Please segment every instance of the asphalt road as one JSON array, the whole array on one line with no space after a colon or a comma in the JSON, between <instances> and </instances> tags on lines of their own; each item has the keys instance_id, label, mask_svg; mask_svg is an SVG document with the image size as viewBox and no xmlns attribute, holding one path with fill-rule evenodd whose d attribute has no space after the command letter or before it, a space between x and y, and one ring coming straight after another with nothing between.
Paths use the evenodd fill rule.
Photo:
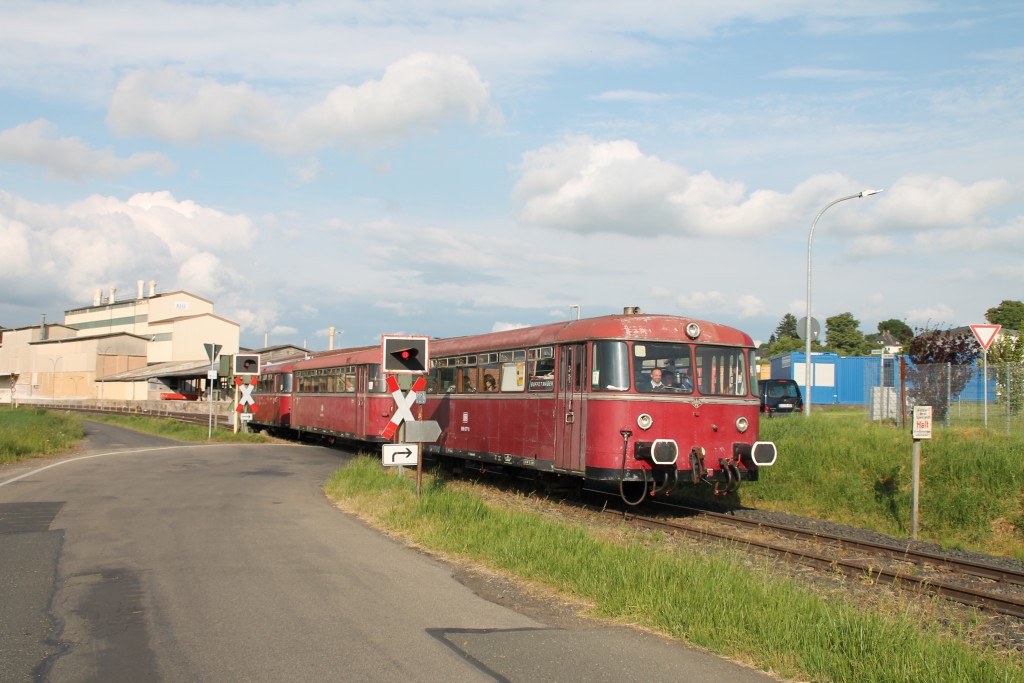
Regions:
<instances>
[{"instance_id":1,"label":"asphalt road","mask_svg":"<svg viewBox=\"0 0 1024 683\"><path fill-rule=\"evenodd\" d=\"M0 681L170 681L627 681L769 681L770 677L659 637L539 609L508 583L506 591L393 541L334 508L321 492L322 482L348 458L340 451L300 445L186 445L89 422L86 444L73 455L0 467Z\"/></svg>"}]
</instances>

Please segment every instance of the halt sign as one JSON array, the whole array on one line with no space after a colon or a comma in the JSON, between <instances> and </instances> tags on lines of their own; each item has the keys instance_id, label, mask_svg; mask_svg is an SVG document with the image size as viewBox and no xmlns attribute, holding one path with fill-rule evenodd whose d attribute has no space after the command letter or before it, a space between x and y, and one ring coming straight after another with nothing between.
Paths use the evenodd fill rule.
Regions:
<instances>
[{"instance_id":1,"label":"halt sign","mask_svg":"<svg viewBox=\"0 0 1024 683\"><path fill-rule=\"evenodd\" d=\"M932 414L932 406L915 406L913 410L913 424L912 437L914 440L923 439L932 439L932 427L933 423Z\"/></svg>"}]
</instances>

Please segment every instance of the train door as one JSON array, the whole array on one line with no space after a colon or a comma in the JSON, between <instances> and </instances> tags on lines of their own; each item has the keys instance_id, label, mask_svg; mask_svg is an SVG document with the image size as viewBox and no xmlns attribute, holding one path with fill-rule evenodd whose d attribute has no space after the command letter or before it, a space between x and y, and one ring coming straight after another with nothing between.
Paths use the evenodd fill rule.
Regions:
<instances>
[{"instance_id":1,"label":"train door","mask_svg":"<svg viewBox=\"0 0 1024 683\"><path fill-rule=\"evenodd\" d=\"M355 405L355 434L359 437L366 436L367 432L366 415L369 403L368 399L369 391L369 375L367 366L363 365L356 366L357 375L356 382Z\"/></svg>"},{"instance_id":2,"label":"train door","mask_svg":"<svg viewBox=\"0 0 1024 683\"><path fill-rule=\"evenodd\" d=\"M560 421L560 428L556 429L555 462L556 469L582 471L585 467L584 444L584 431L585 415L583 409L583 393L585 373L586 349L585 344L573 344L559 347L559 366L555 420Z\"/></svg>"}]
</instances>

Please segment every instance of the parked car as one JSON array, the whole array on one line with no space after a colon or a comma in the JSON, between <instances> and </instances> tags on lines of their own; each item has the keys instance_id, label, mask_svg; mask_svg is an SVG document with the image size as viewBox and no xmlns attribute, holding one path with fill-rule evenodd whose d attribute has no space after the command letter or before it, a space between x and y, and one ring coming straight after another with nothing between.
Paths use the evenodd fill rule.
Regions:
<instances>
[{"instance_id":1,"label":"parked car","mask_svg":"<svg viewBox=\"0 0 1024 683\"><path fill-rule=\"evenodd\" d=\"M789 379L769 379L757 381L760 400L760 410L763 415L768 416L796 412L803 412L803 402L800 388L796 381Z\"/></svg>"}]
</instances>

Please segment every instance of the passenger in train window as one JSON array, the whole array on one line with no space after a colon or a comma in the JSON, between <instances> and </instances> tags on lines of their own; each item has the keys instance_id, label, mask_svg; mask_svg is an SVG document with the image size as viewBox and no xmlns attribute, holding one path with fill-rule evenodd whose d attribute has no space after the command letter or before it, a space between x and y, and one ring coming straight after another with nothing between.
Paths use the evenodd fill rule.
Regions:
<instances>
[{"instance_id":1,"label":"passenger in train window","mask_svg":"<svg viewBox=\"0 0 1024 683\"><path fill-rule=\"evenodd\" d=\"M484 392L493 392L497 391L496 381L492 375L488 373L484 375Z\"/></svg>"},{"instance_id":2,"label":"passenger in train window","mask_svg":"<svg viewBox=\"0 0 1024 683\"><path fill-rule=\"evenodd\" d=\"M693 381L690 378L687 370L683 369L681 372L678 384L678 389L686 393L692 393L694 389Z\"/></svg>"},{"instance_id":3,"label":"passenger in train window","mask_svg":"<svg viewBox=\"0 0 1024 683\"><path fill-rule=\"evenodd\" d=\"M662 382L662 370L658 368L654 368L651 372L650 377L650 381L648 385L648 391L664 391L664 386Z\"/></svg>"},{"instance_id":4,"label":"passenger in train window","mask_svg":"<svg viewBox=\"0 0 1024 683\"><path fill-rule=\"evenodd\" d=\"M674 390L675 386L675 376L673 372L669 371L664 371L662 375L662 382L665 389L670 390Z\"/></svg>"}]
</instances>

